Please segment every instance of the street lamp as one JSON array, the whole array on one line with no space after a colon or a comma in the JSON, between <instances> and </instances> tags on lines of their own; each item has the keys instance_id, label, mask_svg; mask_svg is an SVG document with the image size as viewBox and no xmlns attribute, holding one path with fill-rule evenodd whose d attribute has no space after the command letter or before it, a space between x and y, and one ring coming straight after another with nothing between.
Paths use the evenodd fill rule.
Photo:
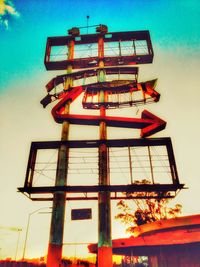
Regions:
<instances>
[{"instance_id":1,"label":"street lamp","mask_svg":"<svg viewBox=\"0 0 200 267\"><path fill-rule=\"evenodd\" d=\"M20 236L20 232L21 234L22 229L18 228L20 229L17 229L18 234L17 241L16 249L15 256L15 262L16 260L18 251Z\"/></svg>"},{"instance_id":2,"label":"street lamp","mask_svg":"<svg viewBox=\"0 0 200 267\"><path fill-rule=\"evenodd\" d=\"M14 259L16 260L18 251L19 242L20 236L22 229L20 228L12 227L8 227L0 226L0 229L8 231L11 231L18 232L17 239L17 241L16 246ZM0 248L1 251L3 249L1 248Z\"/></svg>"},{"instance_id":3,"label":"street lamp","mask_svg":"<svg viewBox=\"0 0 200 267\"><path fill-rule=\"evenodd\" d=\"M30 221L31 216L41 210L47 209L49 209L47 208L52 209L51 207L42 207L44 208L40 208L28 214L28 219L26 228L26 232L24 244L23 253L22 260L26 259L25 258L25 256L27 241L29 229Z\"/></svg>"}]
</instances>

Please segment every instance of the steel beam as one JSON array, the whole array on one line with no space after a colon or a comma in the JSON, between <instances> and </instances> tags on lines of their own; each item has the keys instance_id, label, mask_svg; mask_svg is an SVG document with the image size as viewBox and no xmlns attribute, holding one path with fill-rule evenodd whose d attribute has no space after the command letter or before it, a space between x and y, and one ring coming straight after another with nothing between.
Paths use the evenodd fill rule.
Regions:
<instances>
[{"instance_id":1,"label":"steel beam","mask_svg":"<svg viewBox=\"0 0 200 267\"><path fill-rule=\"evenodd\" d=\"M98 267L113 267L112 260L112 247L111 224L111 206L110 191L102 191L98 193L98 253L97 257ZM110 183L109 170L108 149L106 143L102 142L99 146L99 186L108 186ZM98 72L98 78L99 82L104 82L105 80L104 64L103 60L104 54L104 41L101 35L98 40L98 56L100 60L99 67L103 69ZM99 125L99 140L107 140L107 128L105 120L100 120ZM104 103L106 100L106 94L104 90L100 90L100 117L106 116L106 109Z\"/></svg>"},{"instance_id":2,"label":"steel beam","mask_svg":"<svg viewBox=\"0 0 200 267\"><path fill-rule=\"evenodd\" d=\"M35 153L35 150L42 149L56 149L60 147L61 145L65 145L69 147L70 148L81 148L98 147L102 143L106 143L107 146L112 147L126 147L131 146L135 147L142 146L166 146L168 151L169 156L173 157L173 158L175 162L172 145L171 138L167 137L163 137L161 138L155 138L141 139L139 138L123 139L91 140L80 140L58 141L39 141L33 142L31 143L30 154L31 156L31 153Z\"/></svg>"},{"instance_id":3,"label":"steel beam","mask_svg":"<svg viewBox=\"0 0 200 267\"><path fill-rule=\"evenodd\" d=\"M49 243L47 257L47 267L57 267L61 266L62 254L63 239L64 227L65 209L66 197L66 192L58 190L54 191L53 201L53 205L51 222ZM58 158L56 178L55 186L66 186L67 182L68 162L69 153L69 149L66 145L62 144L59 149ZM64 121L62 127L61 141L67 141L69 133L69 122ZM74 49L74 42L73 40L69 42L69 49L68 60L73 59ZM68 90L72 85L72 79L69 77L66 81L64 90ZM64 113L67 114L69 113L70 105L70 100L66 102L64 109ZM67 72L70 73L72 70L70 64L67 68Z\"/></svg>"},{"instance_id":4,"label":"steel beam","mask_svg":"<svg viewBox=\"0 0 200 267\"><path fill-rule=\"evenodd\" d=\"M76 186L58 186L60 185L54 186L32 187L22 187L18 188L19 191L25 193L25 192L29 194L37 194L44 193L48 194L49 193L53 193L57 191L62 191L72 193L86 193L107 192L122 192L126 193L139 192L163 192L176 191L182 188L183 188L184 184L139 184L117 185L108 185L104 183L104 184L88 186L89 185L83 186L82 185Z\"/></svg>"}]
</instances>

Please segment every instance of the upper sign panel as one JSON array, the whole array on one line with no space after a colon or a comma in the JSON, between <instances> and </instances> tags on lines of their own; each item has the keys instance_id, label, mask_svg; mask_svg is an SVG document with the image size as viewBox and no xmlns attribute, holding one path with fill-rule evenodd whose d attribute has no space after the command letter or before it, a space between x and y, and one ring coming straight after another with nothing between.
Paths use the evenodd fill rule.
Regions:
<instances>
[{"instance_id":1,"label":"upper sign panel","mask_svg":"<svg viewBox=\"0 0 200 267\"><path fill-rule=\"evenodd\" d=\"M71 36L48 37L47 42L44 62L47 70L64 70L70 65L72 65L73 69L81 69L99 66L99 61L103 60L105 66L118 66L153 63L153 51L149 31L132 31L130 32L122 32L90 34L85 35Z\"/></svg>"}]
</instances>

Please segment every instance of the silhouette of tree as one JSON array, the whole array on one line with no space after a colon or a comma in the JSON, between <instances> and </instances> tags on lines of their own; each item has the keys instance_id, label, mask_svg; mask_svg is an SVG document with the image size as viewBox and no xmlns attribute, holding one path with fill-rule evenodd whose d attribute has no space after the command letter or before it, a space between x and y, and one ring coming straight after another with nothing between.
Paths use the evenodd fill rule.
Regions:
<instances>
[{"instance_id":1,"label":"silhouette of tree","mask_svg":"<svg viewBox=\"0 0 200 267\"><path fill-rule=\"evenodd\" d=\"M123 223L128 226L127 231L128 232L133 232L134 227L137 226L147 223L149 223L160 220L165 219L174 218L181 214L182 205L178 204L177 204L173 207L169 207L168 205L170 200L168 198L151 198L151 196L153 197L154 193L150 192L143 192L137 194L142 198L143 197L145 198L141 199L135 199L133 200L135 203L137 207L135 211L123 200L120 200L117 204L118 209L122 212L118 213L115 218L120 220ZM135 181L136 184L147 184L151 183L147 180L145 179L141 181Z\"/></svg>"}]
</instances>

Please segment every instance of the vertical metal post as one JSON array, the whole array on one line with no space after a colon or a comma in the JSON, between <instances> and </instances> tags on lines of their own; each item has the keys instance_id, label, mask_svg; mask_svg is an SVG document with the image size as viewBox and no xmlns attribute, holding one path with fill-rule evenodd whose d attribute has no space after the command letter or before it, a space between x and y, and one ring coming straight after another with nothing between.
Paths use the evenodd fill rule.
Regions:
<instances>
[{"instance_id":1,"label":"vertical metal post","mask_svg":"<svg viewBox=\"0 0 200 267\"><path fill-rule=\"evenodd\" d=\"M61 267L62 253L63 240L64 226L65 210L66 196L66 192L58 191L54 193L53 202L52 216L51 221L50 234L48 250L47 259L47 267ZM69 148L65 145L61 145L58 152L57 171L56 175L56 179L55 186L63 186L67 185L67 178L68 160ZM70 126L69 122L63 122L62 128L61 141L67 141L69 133L69 126ZM73 59L74 51L74 42L75 41L71 40L68 46L68 59ZM65 86L64 90L67 90L73 83L71 78L66 80ZM70 101L66 103L64 114L68 114L70 109ZM72 66L67 66L67 73L70 73L72 70Z\"/></svg>"},{"instance_id":2,"label":"vertical metal post","mask_svg":"<svg viewBox=\"0 0 200 267\"><path fill-rule=\"evenodd\" d=\"M98 197L98 212L99 210L98 219L98 224L99 222L98 229L98 267L112 267L112 248L111 225L111 209L110 192L99 192ZM108 154L108 149L106 144L102 143L99 147L99 185L109 185L110 181L109 177ZM101 82L105 81L104 63L102 59L104 52L104 44L103 38L101 35L98 42L98 51L100 60L99 67L103 69L100 70L98 79ZM101 121L99 127L99 134L100 140L107 140L107 132L106 123L103 121ZM104 117L106 115L106 111L104 103L106 99L105 98L105 93L102 89L100 92L100 102L103 104L100 104L100 116Z\"/></svg>"}]
</instances>

